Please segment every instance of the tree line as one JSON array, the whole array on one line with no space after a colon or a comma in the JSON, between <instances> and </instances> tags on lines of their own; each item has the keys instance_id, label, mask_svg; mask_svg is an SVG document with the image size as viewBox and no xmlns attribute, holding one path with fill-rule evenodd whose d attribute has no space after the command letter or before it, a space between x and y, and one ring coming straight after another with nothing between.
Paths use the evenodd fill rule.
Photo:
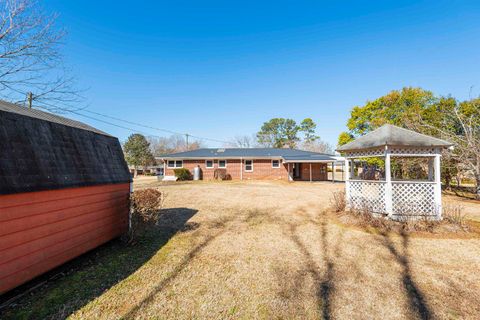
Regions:
<instances>
[{"instance_id":1,"label":"tree line","mask_svg":"<svg viewBox=\"0 0 480 320\"><path fill-rule=\"evenodd\" d=\"M236 136L223 146L226 147L248 148L259 147L284 148L300 148L306 150L332 154L334 152L332 146L322 140L316 134L316 123L310 118L306 118L298 125L294 119L274 118L262 124L260 129L256 134L249 136ZM158 137L146 136L136 133L129 136L123 146L124 153L128 164L133 166L136 173L137 167L153 165L157 163L156 158L166 154L198 149L205 146L201 141L195 140L186 145L185 137L179 135L173 135L169 137Z\"/></svg>"}]
</instances>

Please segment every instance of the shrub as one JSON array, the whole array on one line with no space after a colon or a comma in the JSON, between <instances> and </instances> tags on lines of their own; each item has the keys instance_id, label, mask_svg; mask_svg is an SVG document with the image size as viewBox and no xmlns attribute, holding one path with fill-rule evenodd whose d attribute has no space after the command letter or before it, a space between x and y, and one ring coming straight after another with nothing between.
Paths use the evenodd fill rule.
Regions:
<instances>
[{"instance_id":1,"label":"shrub","mask_svg":"<svg viewBox=\"0 0 480 320\"><path fill-rule=\"evenodd\" d=\"M231 180L231 176L227 173L226 169L215 169L214 172L214 179L221 180Z\"/></svg>"},{"instance_id":2,"label":"shrub","mask_svg":"<svg viewBox=\"0 0 480 320\"><path fill-rule=\"evenodd\" d=\"M185 168L177 168L179 169L174 169L175 178L176 176L177 178L177 179L181 181L190 180L192 176L189 170Z\"/></svg>"},{"instance_id":3,"label":"shrub","mask_svg":"<svg viewBox=\"0 0 480 320\"><path fill-rule=\"evenodd\" d=\"M332 192L332 197L330 200L330 201L335 212L341 212L345 211L346 205L346 203L345 192L343 191Z\"/></svg>"},{"instance_id":4,"label":"shrub","mask_svg":"<svg viewBox=\"0 0 480 320\"><path fill-rule=\"evenodd\" d=\"M463 212L463 207L459 205L449 204L448 204L443 207L443 215L444 219L453 224L460 225L458 226L464 227L466 224L466 216Z\"/></svg>"},{"instance_id":5,"label":"shrub","mask_svg":"<svg viewBox=\"0 0 480 320\"><path fill-rule=\"evenodd\" d=\"M130 197L130 226L127 239L128 244L136 241L137 238L141 237L148 228L155 226L158 221L161 214L161 210L165 196L163 193L155 189L150 188L136 191L133 192Z\"/></svg>"}]
</instances>

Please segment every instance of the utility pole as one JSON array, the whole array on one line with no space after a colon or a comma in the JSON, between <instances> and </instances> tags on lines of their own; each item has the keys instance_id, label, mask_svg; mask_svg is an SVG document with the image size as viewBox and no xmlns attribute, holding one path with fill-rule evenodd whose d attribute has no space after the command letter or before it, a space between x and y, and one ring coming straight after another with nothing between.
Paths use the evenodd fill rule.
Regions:
<instances>
[{"instance_id":1,"label":"utility pole","mask_svg":"<svg viewBox=\"0 0 480 320\"><path fill-rule=\"evenodd\" d=\"M28 103L28 107L31 109L32 108L33 96L32 92L28 92L27 95Z\"/></svg>"},{"instance_id":2,"label":"utility pole","mask_svg":"<svg viewBox=\"0 0 480 320\"><path fill-rule=\"evenodd\" d=\"M185 134L186 138L186 147L188 151L189 149L189 134L187 134L189 133Z\"/></svg>"}]
</instances>

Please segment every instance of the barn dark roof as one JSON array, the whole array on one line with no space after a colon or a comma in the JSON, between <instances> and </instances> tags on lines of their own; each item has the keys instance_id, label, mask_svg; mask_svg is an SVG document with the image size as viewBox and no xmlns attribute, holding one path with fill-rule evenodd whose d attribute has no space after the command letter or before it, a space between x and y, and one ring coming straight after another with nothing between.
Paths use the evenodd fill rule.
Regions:
<instances>
[{"instance_id":1,"label":"barn dark roof","mask_svg":"<svg viewBox=\"0 0 480 320\"><path fill-rule=\"evenodd\" d=\"M41 111L22 107L2 101L0 101L0 194L6 194L95 185L119 183L127 183L132 180L118 139L83 123Z\"/></svg>"},{"instance_id":2,"label":"barn dark roof","mask_svg":"<svg viewBox=\"0 0 480 320\"><path fill-rule=\"evenodd\" d=\"M388 124L387 124L338 148L337 150L342 152L347 151L366 149L384 146L386 145L393 146L431 147L451 147L453 144L447 141L415 132L413 131Z\"/></svg>"},{"instance_id":3,"label":"barn dark roof","mask_svg":"<svg viewBox=\"0 0 480 320\"><path fill-rule=\"evenodd\" d=\"M187 159L230 158L235 158L237 159L241 157L246 158L282 158L286 160L293 160L304 161L308 160L315 161L335 161L335 159L330 155L314 152L295 149L271 148L203 148L194 150L169 154L159 157L163 159Z\"/></svg>"}]
</instances>

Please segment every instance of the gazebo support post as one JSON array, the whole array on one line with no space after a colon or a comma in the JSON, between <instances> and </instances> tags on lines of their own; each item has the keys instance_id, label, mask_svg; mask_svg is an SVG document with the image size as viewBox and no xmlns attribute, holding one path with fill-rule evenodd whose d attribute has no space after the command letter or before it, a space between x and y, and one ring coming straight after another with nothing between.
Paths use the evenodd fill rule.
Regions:
<instances>
[{"instance_id":1,"label":"gazebo support post","mask_svg":"<svg viewBox=\"0 0 480 320\"><path fill-rule=\"evenodd\" d=\"M385 150L385 203L385 210L389 217L391 218L393 214L392 199L393 195L392 194L392 190L391 169L391 156L390 151L386 145Z\"/></svg>"},{"instance_id":2,"label":"gazebo support post","mask_svg":"<svg viewBox=\"0 0 480 320\"><path fill-rule=\"evenodd\" d=\"M354 158L351 158L350 176L351 179L354 179L355 178L354 165L355 167L354 163L355 164L354 162Z\"/></svg>"},{"instance_id":3,"label":"gazebo support post","mask_svg":"<svg viewBox=\"0 0 480 320\"><path fill-rule=\"evenodd\" d=\"M350 178L349 165L350 159L346 158L345 157L344 166L345 178L344 176L345 183L345 187L346 207L349 208L350 206L350 184L349 182Z\"/></svg>"},{"instance_id":4,"label":"gazebo support post","mask_svg":"<svg viewBox=\"0 0 480 320\"><path fill-rule=\"evenodd\" d=\"M440 152L441 151L437 150L437 153L434 158L434 169L435 189L434 198L437 215L439 219L442 219L442 212L441 191L441 179L440 158Z\"/></svg>"}]
</instances>

